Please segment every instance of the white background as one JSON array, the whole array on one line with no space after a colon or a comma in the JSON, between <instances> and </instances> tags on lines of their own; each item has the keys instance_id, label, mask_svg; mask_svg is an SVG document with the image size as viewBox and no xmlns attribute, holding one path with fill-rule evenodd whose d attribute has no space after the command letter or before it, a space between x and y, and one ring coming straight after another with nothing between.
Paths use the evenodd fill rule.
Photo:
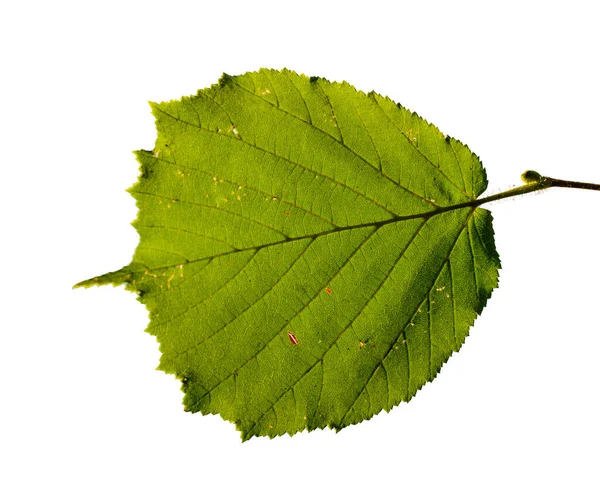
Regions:
<instances>
[{"instance_id":1,"label":"white background","mask_svg":"<svg viewBox=\"0 0 600 493\"><path fill-rule=\"evenodd\" d=\"M502 264L500 285L463 348L411 402L339 433L327 430L274 439L254 439L242 444L234 426L218 417L184 414L178 382L155 369L160 355L154 338L144 332L148 314L132 293L109 287L72 291L73 283L127 265L137 243L134 200L125 192L139 173L131 150L152 149L156 132L147 101L176 99L216 82L222 73L238 74L264 67L290 69L352 84L390 96L464 142L481 157L488 171L491 194L519 184L519 175L529 167L549 176L600 183L600 31L594 2L436 2L218 1L208 2L5 2L0 9L0 166L1 213L0 304L0 490L7 492L351 491L460 492L599 491L600 266L598 261L600 192L552 190L491 205Z\"/></svg>"}]
</instances>

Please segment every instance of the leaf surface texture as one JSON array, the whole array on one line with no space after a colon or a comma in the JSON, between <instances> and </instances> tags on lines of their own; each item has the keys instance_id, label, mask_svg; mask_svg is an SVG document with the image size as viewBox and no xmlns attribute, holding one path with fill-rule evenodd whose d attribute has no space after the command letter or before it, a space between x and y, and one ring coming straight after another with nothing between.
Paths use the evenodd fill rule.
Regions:
<instances>
[{"instance_id":1,"label":"leaf surface texture","mask_svg":"<svg viewBox=\"0 0 600 493\"><path fill-rule=\"evenodd\" d=\"M127 283L151 312L148 331L157 337L162 354L159 368L181 378L186 411L218 414L236 424L244 440L254 436L273 436L329 426L339 430L411 399L426 382L431 381L451 354L459 349L498 281L499 260L494 244L490 212L468 205L486 189L486 175L478 158L464 145L391 100L374 93L364 94L346 83L336 83L287 71L262 70L235 77L224 75L220 83L182 100L152 105L158 132L155 150L137 152L142 174L131 190L140 211L134 224L141 238L131 265L82 284Z\"/></svg>"}]
</instances>

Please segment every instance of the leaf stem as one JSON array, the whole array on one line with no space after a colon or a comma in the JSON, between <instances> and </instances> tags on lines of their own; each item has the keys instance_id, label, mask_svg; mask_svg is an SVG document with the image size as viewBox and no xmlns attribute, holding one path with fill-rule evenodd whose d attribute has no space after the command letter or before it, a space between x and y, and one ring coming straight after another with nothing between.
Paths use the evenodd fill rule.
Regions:
<instances>
[{"instance_id":1,"label":"leaf stem","mask_svg":"<svg viewBox=\"0 0 600 493\"><path fill-rule=\"evenodd\" d=\"M600 185L596 184L581 182L563 180L542 176L538 173L530 170L523 173L521 177L526 184L497 194L495 194L484 198L478 199L470 203L471 206L476 207L485 203L491 202L511 197L538 191L554 187L566 188L583 189L600 191Z\"/></svg>"},{"instance_id":2,"label":"leaf stem","mask_svg":"<svg viewBox=\"0 0 600 493\"><path fill-rule=\"evenodd\" d=\"M590 183L569 181L545 177L544 179L550 183L549 187L556 187L571 188L593 190L600 191L600 184L594 184Z\"/></svg>"}]
</instances>

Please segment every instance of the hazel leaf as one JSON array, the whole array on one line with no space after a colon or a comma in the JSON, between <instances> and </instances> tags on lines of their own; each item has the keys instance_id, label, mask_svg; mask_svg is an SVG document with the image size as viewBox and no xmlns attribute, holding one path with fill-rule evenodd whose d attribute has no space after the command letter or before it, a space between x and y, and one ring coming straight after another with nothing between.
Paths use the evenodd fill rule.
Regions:
<instances>
[{"instance_id":1,"label":"hazel leaf","mask_svg":"<svg viewBox=\"0 0 600 493\"><path fill-rule=\"evenodd\" d=\"M235 77L224 75L218 84L183 99L151 105L159 135L154 150L136 152L142 170L138 182L130 189L140 211L134 225L141 237L132 262L118 271L85 281L79 285L122 284L137 292L150 313L149 333L157 337L162 355L159 368L181 380L186 411L219 415L236 424L244 440L254 436L275 436L328 427L340 429L410 400L424 384L433 380L446 360L460 348L498 281L499 258L495 248L491 214L476 202L488 184L480 159L465 146L409 110L373 92L366 94L349 85L297 74L291 71L262 70Z\"/></svg>"}]
</instances>

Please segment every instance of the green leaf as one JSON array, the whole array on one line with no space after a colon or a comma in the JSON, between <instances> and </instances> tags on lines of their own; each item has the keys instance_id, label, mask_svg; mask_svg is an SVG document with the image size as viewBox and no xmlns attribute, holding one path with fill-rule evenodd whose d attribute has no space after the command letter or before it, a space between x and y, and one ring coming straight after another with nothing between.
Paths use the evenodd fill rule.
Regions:
<instances>
[{"instance_id":1,"label":"green leaf","mask_svg":"<svg viewBox=\"0 0 600 493\"><path fill-rule=\"evenodd\" d=\"M136 153L141 166L140 180L131 190L140 212L134 224L141 238L131 265L79 285L127 283L151 313L147 331L157 337L162 354L159 368L181 379L186 411L218 414L236 424L244 439L330 427L340 429L410 400L425 383L431 381L451 354L459 349L497 284L499 261L494 244L491 214L474 202L488 185L480 160L464 145L391 100L374 93L364 94L346 83L336 83L287 71L262 70L236 77L224 75L219 84L198 92L196 96L152 105L158 131L155 150Z\"/></svg>"}]
</instances>

